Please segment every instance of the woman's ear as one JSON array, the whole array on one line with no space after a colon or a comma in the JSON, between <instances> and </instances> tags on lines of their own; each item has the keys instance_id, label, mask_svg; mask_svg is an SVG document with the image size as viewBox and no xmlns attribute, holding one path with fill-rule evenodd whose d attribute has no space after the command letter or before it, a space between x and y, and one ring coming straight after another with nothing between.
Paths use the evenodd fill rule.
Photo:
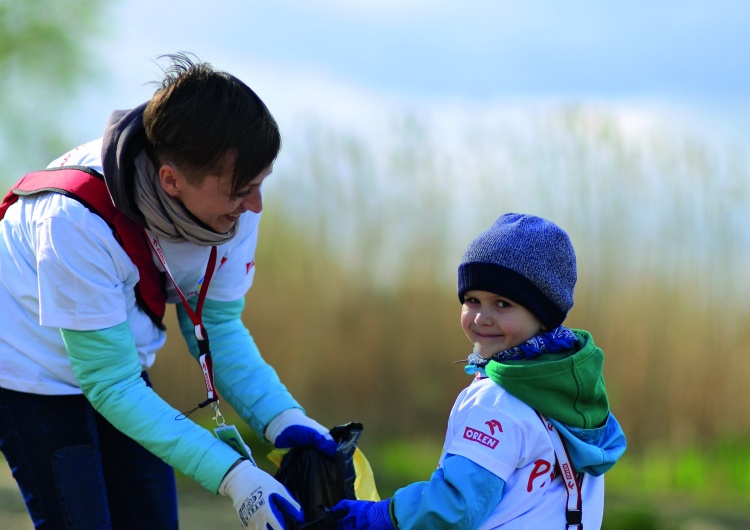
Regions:
<instances>
[{"instance_id":1,"label":"woman's ear","mask_svg":"<svg viewBox=\"0 0 750 530\"><path fill-rule=\"evenodd\" d=\"M173 197L178 197L180 194L183 178L171 164L163 164L159 169L158 174L161 187L162 187L167 194Z\"/></svg>"}]
</instances>

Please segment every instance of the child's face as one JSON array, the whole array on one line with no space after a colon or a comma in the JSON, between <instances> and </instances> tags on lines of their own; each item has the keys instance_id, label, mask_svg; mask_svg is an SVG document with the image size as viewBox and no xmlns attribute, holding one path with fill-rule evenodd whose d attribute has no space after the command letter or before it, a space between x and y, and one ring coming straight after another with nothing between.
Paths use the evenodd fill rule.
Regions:
<instances>
[{"instance_id":1,"label":"child's face","mask_svg":"<svg viewBox=\"0 0 750 530\"><path fill-rule=\"evenodd\" d=\"M473 290L465 293L461 316L461 325L470 342L474 344L474 351L483 357L488 358L495 354L523 343L530 338L543 332L545 328L536 316L522 306L496 294L484 291Z\"/></svg>"}]
</instances>

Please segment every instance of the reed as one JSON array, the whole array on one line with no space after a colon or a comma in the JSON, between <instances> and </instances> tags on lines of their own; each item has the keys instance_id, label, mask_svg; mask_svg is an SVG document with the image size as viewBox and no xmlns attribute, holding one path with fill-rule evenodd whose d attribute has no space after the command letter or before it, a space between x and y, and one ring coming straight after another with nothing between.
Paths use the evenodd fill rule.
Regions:
<instances>
[{"instance_id":1,"label":"reed","mask_svg":"<svg viewBox=\"0 0 750 530\"><path fill-rule=\"evenodd\" d=\"M750 435L750 403L741 393L750 375L747 344L750 337L746 274L750 253L748 194L750 174L746 149L676 132L658 124L636 128L615 112L575 104L535 113L520 122L491 115L459 117L451 130L437 118L418 114L386 119L376 135L329 128L313 123L285 138L285 150L266 189L255 285L249 294L244 317L266 357L311 415L331 425L357 419L365 424L364 440L420 434L441 441L452 401L468 379L454 362L470 353L458 323L459 307L455 292L455 272L463 247L502 212L521 211L548 217L567 229L578 252L579 272L576 303L566 324L590 330L606 355L605 374L612 407L629 436L631 452L642 453L653 444L670 447L710 445L716 439ZM194 380L200 397L200 376L193 365L183 375L169 362L157 362L154 378L169 389L169 398L184 403L182 381ZM183 355L174 333L162 357Z\"/></svg>"}]
</instances>

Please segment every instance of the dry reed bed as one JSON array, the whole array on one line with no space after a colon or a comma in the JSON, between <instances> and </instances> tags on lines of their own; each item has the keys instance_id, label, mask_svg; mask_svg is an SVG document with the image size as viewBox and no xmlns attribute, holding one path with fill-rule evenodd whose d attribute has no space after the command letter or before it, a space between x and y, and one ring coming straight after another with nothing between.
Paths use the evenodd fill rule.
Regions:
<instances>
[{"instance_id":1,"label":"dry reed bed","mask_svg":"<svg viewBox=\"0 0 750 530\"><path fill-rule=\"evenodd\" d=\"M441 438L451 403L468 378L452 362L470 353L458 323L459 304L455 295L455 271L463 246L504 211L522 211L550 217L568 230L579 254L579 278L575 305L567 324L590 330L607 355L605 371L612 406L627 431L634 451L653 445L709 444L713 439L750 434L750 403L741 392L750 377L747 284L744 273L750 260L750 236L747 229L750 180L747 151L650 127L634 132L626 120L598 108L571 106L533 115L521 125L493 117L460 122L446 139L444 124L415 116L389 121L374 135L310 126L307 135L286 140L285 151L266 190L266 210L257 260L256 284L248 296L245 318L266 356L310 413L331 425L355 419L365 422L369 438L420 435ZM172 401L185 409L200 397L200 376L195 366L158 362L153 375ZM184 356L179 338L172 334L163 357Z\"/></svg>"}]
</instances>

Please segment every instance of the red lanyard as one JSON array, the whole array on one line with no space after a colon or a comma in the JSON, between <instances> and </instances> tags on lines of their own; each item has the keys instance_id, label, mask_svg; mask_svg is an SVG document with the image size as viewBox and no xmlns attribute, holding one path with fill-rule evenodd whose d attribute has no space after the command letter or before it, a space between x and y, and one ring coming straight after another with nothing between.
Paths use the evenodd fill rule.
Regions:
<instances>
[{"instance_id":1,"label":"red lanyard","mask_svg":"<svg viewBox=\"0 0 750 530\"><path fill-rule=\"evenodd\" d=\"M204 376L207 395L207 399L197 406L202 408L211 403L218 401L215 389L211 353L209 347L208 335L201 319L203 306L208 288L215 269L217 258L217 246L212 246L208 263L199 293L195 312L190 306L187 300L171 274L157 237L146 229L150 245L173 284L194 326L194 331L200 352L199 360Z\"/></svg>"},{"instance_id":2,"label":"red lanyard","mask_svg":"<svg viewBox=\"0 0 750 530\"><path fill-rule=\"evenodd\" d=\"M566 487L567 498L566 509L566 530L572 527L581 530L583 529L582 518L582 490L583 473L577 473L571 461L567 450L557 430L547 417L537 411L537 414L544 425L551 439L557 461L557 465L562 477L563 482Z\"/></svg>"}]
</instances>

